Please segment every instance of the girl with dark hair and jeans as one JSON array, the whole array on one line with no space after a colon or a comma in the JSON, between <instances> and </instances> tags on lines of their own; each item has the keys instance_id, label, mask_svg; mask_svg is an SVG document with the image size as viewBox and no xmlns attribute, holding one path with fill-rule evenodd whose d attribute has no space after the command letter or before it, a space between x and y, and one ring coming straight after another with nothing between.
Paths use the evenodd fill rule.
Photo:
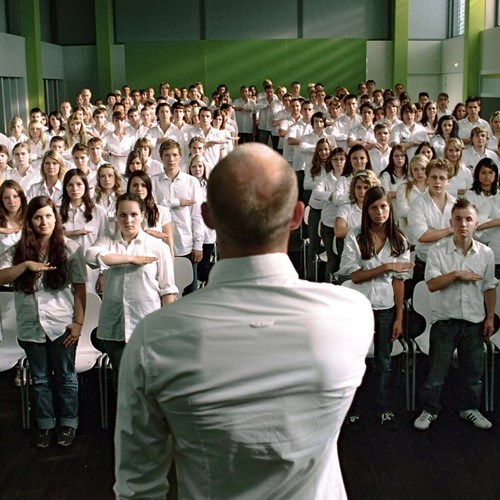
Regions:
<instances>
[{"instance_id":1,"label":"girl with dark hair and jeans","mask_svg":"<svg viewBox=\"0 0 500 500\"><path fill-rule=\"evenodd\" d=\"M382 427L391 428L395 427L395 416L389 405L389 381L391 366L392 343L403 334L403 323L404 280L408 278L408 272L412 267L410 260L409 242L396 223L390 197L382 187L374 186L366 192L363 202L361 226L349 232L346 238L339 274L350 276L352 287L365 295L371 301L374 317L374 355L377 390L376 395L376 407ZM355 397L346 422L350 425L359 424L360 414Z\"/></svg>"},{"instance_id":2,"label":"girl with dark hair and jeans","mask_svg":"<svg viewBox=\"0 0 500 500\"><path fill-rule=\"evenodd\" d=\"M21 239L8 253L0 271L0 284L14 283L17 327L19 343L26 353L29 363L33 385L38 431L35 446L41 449L49 446L53 430L56 426L57 418L54 398L58 400L60 428L56 442L62 446L72 445L78 423L78 383L75 367L75 355L84 320L86 299L85 285L86 279L86 268L82 248L65 237L55 204L46 195L31 199L26 211ZM52 372L56 383L51 384Z\"/></svg>"}]
</instances>

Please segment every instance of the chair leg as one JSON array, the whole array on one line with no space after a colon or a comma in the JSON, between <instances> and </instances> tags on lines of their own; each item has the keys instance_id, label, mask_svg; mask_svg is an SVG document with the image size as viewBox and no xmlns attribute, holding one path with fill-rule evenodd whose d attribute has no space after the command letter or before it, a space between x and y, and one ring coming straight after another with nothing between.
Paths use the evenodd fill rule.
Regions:
<instances>
[{"instance_id":1,"label":"chair leg","mask_svg":"<svg viewBox=\"0 0 500 500\"><path fill-rule=\"evenodd\" d=\"M98 359L99 381L100 407L101 413L101 425L103 429L108 429L109 425L108 404L108 368L109 358L105 353Z\"/></svg>"},{"instance_id":2,"label":"chair leg","mask_svg":"<svg viewBox=\"0 0 500 500\"><path fill-rule=\"evenodd\" d=\"M416 389L416 357L417 347L416 343L413 339L410 341L411 347L411 361L412 365L411 370L411 385L410 406L410 410L415 412Z\"/></svg>"},{"instance_id":3,"label":"chair leg","mask_svg":"<svg viewBox=\"0 0 500 500\"><path fill-rule=\"evenodd\" d=\"M21 386L20 384L21 404L22 421L23 429L30 429L30 410L29 387L29 365L26 356L19 361L20 368Z\"/></svg>"}]
</instances>

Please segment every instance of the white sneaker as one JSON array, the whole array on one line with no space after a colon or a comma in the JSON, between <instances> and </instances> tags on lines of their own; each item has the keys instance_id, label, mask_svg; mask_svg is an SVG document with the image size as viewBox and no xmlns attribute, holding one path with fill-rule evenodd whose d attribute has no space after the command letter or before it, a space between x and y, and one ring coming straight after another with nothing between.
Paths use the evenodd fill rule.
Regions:
<instances>
[{"instance_id":1,"label":"white sneaker","mask_svg":"<svg viewBox=\"0 0 500 500\"><path fill-rule=\"evenodd\" d=\"M488 420L476 409L472 409L468 410L464 410L459 412L460 417L471 422L474 426L480 429L486 430L492 428L492 423Z\"/></svg>"},{"instance_id":2,"label":"white sneaker","mask_svg":"<svg viewBox=\"0 0 500 500\"><path fill-rule=\"evenodd\" d=\"M429 412L425 410L423 410L419 417L414 421L414 427L419 430L427 430L430 426L433 421L437 419L437 414L434 414Z\"/></svg>"}]
</instances>

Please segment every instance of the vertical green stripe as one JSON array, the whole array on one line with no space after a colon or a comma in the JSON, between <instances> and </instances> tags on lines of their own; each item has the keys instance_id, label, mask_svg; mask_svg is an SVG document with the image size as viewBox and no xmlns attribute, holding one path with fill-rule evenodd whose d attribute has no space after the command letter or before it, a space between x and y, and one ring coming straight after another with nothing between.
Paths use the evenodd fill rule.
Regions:
<instances>
[{"instance_id":1,"label":"vertical green stripe","mask_svg":"<svg viewBox=\"0 0 500 500\"><path fill-rule=\"evenodd\" d=\"M408 66L408 46L409 14L409 0L394 0L394 9L393 30L394 34L393 39L393 83L399 82L403 84L406 89L407 84Z\"/></svg>"},{"instance_id":2,"label":"vertical green stripe","mask_svg":"<svg viewBox=\"0 0 500 500\"><path fill-rule=\"evenodd\" d=\"M485 27L486 0L466 0L465 17L464 50L463 93L464 99L471 95L478 95L480 91L481 50L481 34Z\"/></svg>"},{"instance_id":3,"label":"vertical green stripe","mask_svg":"<svg viewBox=\"0 0 500 500\"><path fill-rule=\"evenodd\" d=\"M38 107L45 109L44 89L43 85L42 64L41 35L40 12L40 4L39 0L20 0L21 33L25 40L26 63L27 83L29 108Z\"/></svg>"},{"instance_id":4,"label":"vertical green stripe","mask_svg":"<svg viewBox=\"0 0 500 500\"><path fill-rule=\"evenodd\" d=\"M100 0L95 2L95 16L96 38L97 67L99 88L96 94L104 99L107 93L114 89L113 68L113 61L112 50L114 43L114 34L113 9L112 0Z\"/></svg>"}]
</instances>

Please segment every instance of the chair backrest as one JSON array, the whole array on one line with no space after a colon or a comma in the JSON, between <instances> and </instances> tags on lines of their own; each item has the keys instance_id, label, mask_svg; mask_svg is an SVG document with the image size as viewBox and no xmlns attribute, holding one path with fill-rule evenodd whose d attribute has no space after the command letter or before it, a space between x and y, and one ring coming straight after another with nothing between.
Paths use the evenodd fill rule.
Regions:
<instances>
[{"instance_id":1,"label":"chair backrest","mask_svg":"<svg viewBox=\"0 0 500 500\"><path fill-rule=\"evenodd\" d=\"M179 291L178 296L182 296L182 292L186 287L192 283L193 279L193 271L192 264L190 260L184 257L174 257L174 269L175 283Z\"/></svg>"},{"instance_id":2,"label":"chair backrest","mask_svg":"<svg viewBox=\"0 0 500 500\"><path fill-rule=\"evenodd\" d=\"M400 354L405 351L404 350L403 345L399 342L395 341L394 343L393 341L393 347L391 352L391 356L395 356ZM355 285L353 284L352 280L347 280L342 283L342 286L353 289L356 289ZM373 339L367 354L367 357L372 358L374 357L374 344Z\"/></svg>"},{"instance_id":3,"label":"chair backrest","mask_svg":"<svg viewBox=\"0 0 500 500\"><path fill-rule=\"evenodd\" d=\"M431 326L431 314L432 312L430 298L430 292L425 281L418 282L414 289L412 303L413 309L425 319L426 325L424 332L414 339L421 351L425 354L429 354L429 337Z\"/></svg>"},{"instance_id":4,"label":"chair backrest","mask_svg":"<svg viewBox=\"0 0 500 500\"><path fill-rule=\"evenodd\" d=\"M14 367L19 360L24 356L24 351L19 345L17 341L17 336L16 313L14 299L14 293L10 291L0 291L0 371L7 371Z\"/></svg>"},{"instance_id":5,"label":"chair backrest","mask_svg":"<svg viewBox=\"0 0 500 500\"><path fill-rule=\"evenodd\" d=\"M92 330L98 326L98 321L101 305L101 300L97 294L89 292L87 292L86 299L86 308L84 322L80 339L77 346L75 360L75 366L77 373L85 372L93 368L97 360L102 353L94 347L91 341L90 337Z\"/></svg>"}]
</instances>

